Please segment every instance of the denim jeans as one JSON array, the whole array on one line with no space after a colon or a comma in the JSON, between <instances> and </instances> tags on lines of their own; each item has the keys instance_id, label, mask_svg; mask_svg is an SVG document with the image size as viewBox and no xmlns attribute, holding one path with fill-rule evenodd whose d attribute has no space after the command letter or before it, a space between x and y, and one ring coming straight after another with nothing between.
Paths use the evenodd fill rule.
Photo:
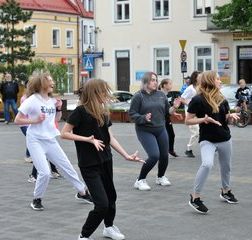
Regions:
<instances>
[{"instance_id":1,"label":"denim jeans","mask_svg":"<svg viewBox=\"0 0 252 240\"><path fill-rule=\"evenodd\" d=\"M5 121L9 122L10 120L10 114L9 109L11 105L12 111L14 112L15 116L18 112L16 101L13 99L5 99L4 104L4 113Z\"/></svg>"}]
</instances>

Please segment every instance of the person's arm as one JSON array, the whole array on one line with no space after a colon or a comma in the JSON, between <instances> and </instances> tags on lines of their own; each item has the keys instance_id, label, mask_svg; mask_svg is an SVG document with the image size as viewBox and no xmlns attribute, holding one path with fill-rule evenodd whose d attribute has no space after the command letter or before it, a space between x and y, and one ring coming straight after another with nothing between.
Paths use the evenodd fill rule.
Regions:
<instances>
[{"instance_id":1,"label":"person's arm","mask_svg":"<svg viewBox=\"0 0 252 240\"><path fill-rule=\"evenodd\" d=\"M137 124L144 124L149 121L149 114L140 114L139 110L140 110L142 102L141 96L138 93L136 96L135 94L131 100L130 108L129 111L129 115L132 120Z\"/></svg>"},{"instance_id":2,"label":"person's arm","mask_svg":"<svg viewBox=\"0 0 252 240\"><path fill-rule=\"evenodd\" d=\"M87 142L93 144L97 150L98 151L103 151L103 149L105 146L101 140L95 139L93 135L88 137L78 135L73 133L72 131L74 127L74 126L66 122L61 131L61 138L64 139L70 140L77 141Z\"/></svg>"},{"instance_id":3,"label":"person's arm","mask_svg":"<svg viewBox=\"0 0 252 240\"><path fill-rule=\"evenodd\" d=\"M219 126L221 126L221 123L218 121L217 121L210 117L206 114L205 117L201 118L197 118L196 115L196 114L191 113L187 112L185 120L185 124L187 125L191 125L200 124L205 123L203 124L213 123Z\"/></svg>"},{"instance_id":4,"label":"person's arm","mask_svg":"<svg viewBox=\"0 0 252 240\"><path fill-rule=\"evenodd\" d=\"M15 118L14 123L20 125L25 125L36 124L40 123L45 120L45 115L46 114L42 113L36 118L32 119L31 118L27 118L27 116L21 112L19 111Z\"/></svg>"},{"instance_id":5,"label":"person's arm","mask_svg":"<svg viewBox=\"0 0 252 240\"><path fill-rule=\"evenodd\" d=\"M130 161L136 161L145 163L145 161L139 158L138 153L138 151L137 151L133 154L129 155L124 149L113 135L111 130L110 129L109 127L110 141L110 143L111 147L123 157L127 160Z\"/></svg>"}]
</instances>

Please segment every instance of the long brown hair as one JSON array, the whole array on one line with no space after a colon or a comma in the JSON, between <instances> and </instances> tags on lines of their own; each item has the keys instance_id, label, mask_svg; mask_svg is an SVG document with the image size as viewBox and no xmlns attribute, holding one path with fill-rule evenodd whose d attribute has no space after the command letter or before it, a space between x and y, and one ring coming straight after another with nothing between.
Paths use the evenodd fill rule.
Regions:
<instances>
[{"instance_id":1,"label":"long brown hair","mask_svg":"<svg viewBox=\"0 0 252 240\"><path fill-rule=\"evenodd\" d=\"M28 83L27 84L26 96L28 97L34 94L34 93L38 93L42 90L47 86L48 77L50 77L51 76L49 72L47 70L46 72L40 71L35 71L29 79ZM52 97L52 93L49 93L48 96L51 97Z\"/></svg>"},{"instance_id":2,"label":"long brown hair","mask_svg":"<svg viewBox=\"0 0 252 240\"><path fill-rule=\"evenodd\" d=\"M105 121L105 116L109 116L109 111L107 107L106 108L106 103L107 103L111 101L115 99L114 98L111 93L111 89L106 81L99 79L89 79L83 86L83 87L80 100L80 105L83 105L88 113L89 113L96 119L97 119L99 126L103 126Z\"/></svg>"},{"instance_id":3,"label":"long brown hair","mask_svg":"<svg viewBox=\"0 0 252 240\"><path fill-rule=\"evenodd\" d=\"M211 107L213 111L213 113L215 113L219 112L219 107L220 105L225 99L221 92L220 92L219 88L217 88L215 84L215 80L217 77L217 73L214 71L206 71L202 73L201 72L199 90L199 94L202 94L204 98L205 98L207 102Z\"/></svg>"}]
</instances>

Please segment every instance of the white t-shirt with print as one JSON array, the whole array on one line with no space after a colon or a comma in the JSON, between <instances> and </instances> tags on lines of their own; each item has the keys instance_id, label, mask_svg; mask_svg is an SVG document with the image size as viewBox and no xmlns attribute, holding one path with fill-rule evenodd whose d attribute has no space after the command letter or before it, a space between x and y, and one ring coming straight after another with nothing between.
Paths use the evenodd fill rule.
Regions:
<instances>
[{"instance_id":1,"label":"white t-shirt with print","mask_svg":"<svg viewBox=\"0 0 252 240\"><path fill-rule=\"evenodd\" d=\"M36 138L41 139L50 139L60 135L59 131L56 127L55 123L56 107L55 108L56 99L52 98L50 98L47 100L43 99L40 94L33 94L22 103L18 110L23 114L27 116L28 116L29 119L33 119L38 118L41 113L45 113L45 120L40 123L36 124L30 124L27 130L27 135L31 135Z\"/></svg>"},{"instance_id":2,"label":"white t-shirt with print","mask_svg":"<svg viewBox=\"0 0 252 240\"><path fill-rule=\"evenodd\" d=\"M187 104L185 104L185 111L187 112L189 102L190 102L193 97L197 94L196 90L192 84L188 86L185 90L181 96L184 100L185 99Z\"/></svg>"}]
</instances>

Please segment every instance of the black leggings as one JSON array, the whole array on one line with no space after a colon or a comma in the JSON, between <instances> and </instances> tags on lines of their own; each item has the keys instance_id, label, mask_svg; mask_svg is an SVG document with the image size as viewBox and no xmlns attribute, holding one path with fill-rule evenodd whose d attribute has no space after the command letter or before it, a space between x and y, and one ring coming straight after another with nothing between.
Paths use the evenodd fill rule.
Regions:
<instances>
[{"instance_id":1,"label":"black leggings","mask_svg":"<svg viewBox=\"0 0 252 240\"><path fill-rule=\"evenodd\" d=\"M142 167L138 180L145 179L147 175L155 165L159 160L158 167L158 177L160 177L164 176L166 170L168 165L168 136L165 127L157 128L151 128L147 130L136 127L136 131L138 139L147 153L148 157L145 164L142 165Z\"/></svg>"},{"instance_id":2,"label":"black leggings","mask_svg":"<svg viewBox=\"0 0 252 240\"><path fill-rule=\"evenodd\" d=\"M82 228L82 236L88 238L97 228L103 219L106 227L113 226L113 222L115 217L116 211L116 207L115 203L117 197L114 185L113 180L112 159L102 164L84 168L80 167L81 174L88 188L93 200L94 204L94 209L90 211L87 218L85 223Z\"/></svg>"},{"instance_id":3,"label":"black leggings","mask_svg":"<svg viewBox=\"0 0 252 240\"><path fill-rule=\"evenodd\" d=\"M169 151L173 152L174 150L175 135L172 123L170 122L166 122L166 129L168 134L169 140Z\"/></svg>"}]
</instances>

